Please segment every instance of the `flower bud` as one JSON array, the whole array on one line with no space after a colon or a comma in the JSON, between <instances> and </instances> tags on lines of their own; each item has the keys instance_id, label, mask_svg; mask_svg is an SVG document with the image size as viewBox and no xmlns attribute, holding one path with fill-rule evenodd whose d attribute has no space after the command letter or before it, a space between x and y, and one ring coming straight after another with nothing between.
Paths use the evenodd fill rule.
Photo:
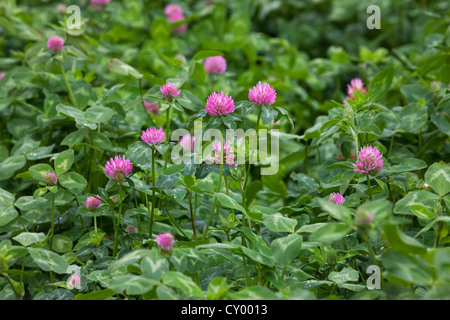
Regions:
<instances>
[{"instance_id":1,"label":"flower bud","mask_svg":"<svg viewBox=\"0 0 450 320\"><path fill-rule=\"evenodd\" d=\"M50 186L54 186L56 185L58 180L56 174L54 173L48 173L44 176L44 180L46 184Z\"/></svg>"}]
</instances>

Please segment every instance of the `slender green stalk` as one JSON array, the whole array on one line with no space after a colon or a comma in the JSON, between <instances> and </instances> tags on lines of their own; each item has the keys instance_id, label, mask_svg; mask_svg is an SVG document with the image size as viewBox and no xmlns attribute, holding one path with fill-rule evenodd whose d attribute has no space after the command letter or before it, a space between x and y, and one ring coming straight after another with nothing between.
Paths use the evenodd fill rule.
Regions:
<instances>
[{"instance_id":1,"label":"slender green stalk","mask_svg":"<svg viewBox=\"0 0 450 320\"><path fill-rule=\"evenodd\" d=\"M223 140L219 143L221 143L221 158L219 175L219 179L218 184L217 193L220 192L221 185L223 174L224 153L224 151ZM214 201L210 214L207 224L204 230L203 239L206 239L207 231L212 221L213 214L216 207L217 199L216 197L214 200ZM220 130L222 133L222 126L220 126Z\"/></svg>"},{"instance_id":2,"label":"slender green stalk","mask_svg":"<svg viewBox=\"0 0 450 320\"><path fill-rule=\"evenodd\" d=\"M207 231L212 221L213 214L215 210L217 201L217 198L215 198L214 201L210 214L207 224L204 231L203 238L204 239L206 239ZM223 172L223 158L220 165L219 180L217 192L221 191L220 190L221 183Z\"/></svg>"},{"instance_id":3,"label":"slender green stalk","mask_svg":"<svg viewBox=\"0 0 450 320\"><path fill-rule=\"evenodd\" d=\"M51 226L50 241L49 246L51 252L52 250L53 238L54 232L54 228L55 204L55 193L52 193L52 200L51 217Z\"/></svg>"},{"instance_id":4,"label":"slender green stalk","mask_svg":"<svg viewBox=\"0 0 450 320\"><path fill-rule=\"evenodd\" d=\"M284 266L281 276L281 279L284 279L285 274L287 266Z\"/></svg>"},{"instance_id":5,"label":"slender green stalk","mask_svg":"<svg viewBox=\"0 0 450 320\"><path fill-rule=\"evenodd\" d=\"M60 61L59 60L61 70L63 77L65 83L68 90L69 96L72 103L77 109L79 108L77 102L70 85L67 79L62 62Z\"/></svg>"},{"instance_id":6,"label":"slender green stalk","mask_svg":"<svg viewBox=\"0 0 450 320\"><path fill-rule=\"evenodd\" d=\"M153 222L154 218L155 202L155 154L155 149L156 148L152 147L152 195L152 205L150 218L149 223L149 239L151 240L153 235ZM150 240L150 248L152 248L153 244Z\"/></svg>"},{"instance_id":7,"label":"slender green stalk","mask_svg":"<svg viewBox=\"0 0 450 320\"><path fill-rule=\"evenodd\" d=\"M245 284L246 287L248 287L248 280L247 271L247 267L244 254L242 253L243 264L244 268Z\"/></svg>"},{"instance_id":8,"label":"slender green stalk","mask_svg":"<svg viewBox=\"0 0 450 320\"><path fill-rule=\"evenodd\" d=\"M392 134L390 145L387 156L387 161L389 161L391 152L393 146L394 138L395 134Z\"/></svg>"},{"instance_id":9,"label":"slender green stalk","mask_svg":"<svg viewBox=\"0 0 450 320\"><path fill-rule=\"evenodd\" d=\"M374 200L372 199L372 195L370 181L369 175L370 174L366 173L366 177L368 188L369 197L370 201Z\"/></svg>"},{"instance_id":10,"label":"slender green stalk","mask_svg":"<svg viewBox=\"0 0 450 320\"><path fill-rule=\"evenodd\" d=\"M15 295L17 301L18 300L22 300L22 298L21 294L17 291L15 286L12 281L8 275L9 274L3 273L2 275L9 283Z\"/></svg>"},{"instance_id":11,"label":"slender green stalk","mask_svg":"<svg viewBox=\"0 0 450 320\"><path fill-rule=\"evenodd\" d=\"M172 106L170 105L167 110L166 115L166 132L165 132L168 143L170 140L170 113Z\"/></svg>"},{"instance_id":12,"label":"slender green stalk","mask_svg":"<svg viewBox=\"0 0 450 320\"><path fill-rule=\"evenodd\" d=\"M172 105L171 107L171 104L167 110L166 117L166 130L165 134L166 136L167 142L170 142L170 113ZM165 155L164 154L165 161L164 165L164 169L166 169L169 157L169 153L167 151Z\"/></svg>"},{"instance_id":13,"label":"slender green stalk","mask_svg":"<svg viewBox=\"0 0 450 320\"><path fill-rule=\"evenodd\" d=\"M149 120L151 125L155 126L155 124L152 118L149 113L148 113L144 103L144 101L141 88L141 79L139 79L139 91L141 99L141 103L144 109L144 111L147 116Z\"/></svg>"},{"instance_id":14,"label":"slender green stalk","mask_svg":"<svg viewBox=\"0 0 450 320\"><path fill-rule=\"evenodd\" d=\"M164 203L165 203L164 207L165 207L166 214L168 215L169 221L176 229L178 229L183 236L188 239L191 240L190 238L176 222L170 214L169 210L167 208L167 198Z\"/></svg>"},{"instance_id":15,"label":"slender green stalk","mask_svg":"<svg viewBox=\"0 0 450 320\"><path fill-rule=\"evenodd\" d=\"M98 234L97 227L97 223L96 210L94 210L94 229L96 234Z\"/></svg>"},{"instance_id":16,"label":"slender green stalk","mask_svg":"<svg viewBox=\"0 0 450 320\"><path fill-rule=\"evenodd\" d=\"M55 193L52 193L52 199L51 218L51 226L50 237L49 248L51 252L52 250L52 248L54 231L55 207ZM54 282L54 278L53 271L50 270L49 274L50 278L50 282L52 283Z\"/></svg>"},{"instance_id":17,"label":"slender green stalk","mask_svg":"<svg viewBox=\"0 0 450 320\"><path fill-rule=\"evenodd\" d=\"M86 193L89 193L92 180L91 178L90 180L92 169L92 160L94 149L91 147L93 144L92 130L89 130L89 136L90 142L89 153L88 172L87 178L88 176L89 178L89 182L86 189Z\"/></svg>"},{"instance_id":18,"label":"slender green stalk","mask_svg":"<svg viewBox=\"0 0 450 320\"><path fill-rule=\"evenodd\" d=\"M188 190L189 208L190 208L191 222L193 233L193 238L196 242L197 238L195 224L195 220L192 203L192 196L190 191Z\"/></svg>"},{"instance_id":19,"label":"slender green stalk","mask_svg":"<svg viewBox=\"0 0 450 320\"><path fill-rule=\"evenodd\" d=\"M305 140L305 163L304 161L305 169L305 174L308 175L309 169L308 151L308 141Z\"/></svg>"},{"instance_id":20,"label":"slender green stalk","mask_svg":"<svg viewBox=\"0 0 450 320\"><path fill-rule=\"evenodd\" d=\"M115 225L115 237L114 242L113 257L115 257L117 255L118 247L119 230L121 221L122 209L123 202L122 195L122 186L123 185L119 184L119 197L121 202L119 206L118 219Z\"/></svg>"}]
</instances>

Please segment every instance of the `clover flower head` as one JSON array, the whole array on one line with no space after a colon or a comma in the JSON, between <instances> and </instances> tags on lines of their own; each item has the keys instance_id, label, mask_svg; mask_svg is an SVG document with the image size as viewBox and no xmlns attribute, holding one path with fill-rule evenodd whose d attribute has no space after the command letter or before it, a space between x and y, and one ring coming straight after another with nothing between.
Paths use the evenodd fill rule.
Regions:
<instances>
[{"instance_id":1,"label":"clover flower head","mask_svg":"<svg viewBox=\"0 0 450 320\"><path fill-rule=\"evenodd\" d=\"M112 157L106 164L105 167L105 173L113 179L117 180L118 184L122 183L126 175L127 175L132 171L133 167L130 161L130 160L125 159L125 155L123 155L122 158L119 156L115 156L114 160Z\"/></svg>"},{"instance_id":2,"label":"clover flower head","mask_svg":"<svg viewBox=\"0 0 450 320\"><path fill-rule=\"evenodd\" d=\"M207 72L214 74L223 74L226 70L227 64L225 58L221 56L213 56L205 59L204 63L204 67Z\"/></svg>"},{"instance_id":3,"label":"clover flower head","mask_svg":"<svg viewBox=\"0 0 450 320\"><path fill-rule=\"evenodd\" d=\"M147 113L152 114L160 115L160 111L157 106L157 101L150 103L144 100L143 102L146 109Z\"/></svg>"},{"instance_id":4,"label":"clover flower head","mask_svg":"<svg viewBox=\"0 0 450 320\"><path fill-rule=\"evenodd\" d=\"M183 15L183 11L182 7L176 4L169 4L165 7L164 11L165 15L169 17L172 16L181 16Z\"/></svg>"},{"instance_id":5,"label":"clover flower head","mask_svg":"<svg viewBox=\"0 0 450 320\"><path fill-rule=\"evenodd\" d=\"M64 43L64 39L58 36L52 36L52 37L48 39L47 44L50 49L53 53L59 52L63 49Z\"/></svg>"},{"instance_id":6,"label":"clover flower head","mask_svg":"<svg viewBox=\"0 0 450 320\"><path fill-rule=\"evenodd\" d=\"M191 136L190 134L185 134L179 141L179 142L183 147L185 149L191 152L195 151L194 150L194 146L195 136Z\"/></svg>"},{"instance_id":7,"label":"clover flower head","mask_svg":"<svg viewBox=\"0 0 450 320\"><path fill-rule=\"evenodd\" d=\"M234 153L233 149L230 144L231 143L230 139L226 144L224 139L222 144L218 141L217 140L212 143L213 150L212 151L213 155L211 160L215 163L217 164L221 164L222 162L226 163L230 166L237 166L236 160L236 156ZM223 148L223 153L222 151Z\"/></svg>"},{"instance_id":8,"label":"clover flower head","mask_svg":"<svg viewBox=\"0 0 450 320\"><path fill-rule=\"evenodd\" d=\"M187 24L183 24L181 25L176 27L172 29L172 32L176 34L180 34L184 32L187 28ZM168 17L168 22L170 23L174 23L181 20L185 19L186 18L182 15L178 16L174 15Z\"/></svg>"},{"instance_id":9,"label":"clover flower head","mask_svg":"<svg viewBox=\"0 0 450 320\"><path fill-rule=\"evenodd\" d=\"M102 8L102 6L110 2L112 0L90 0L90 2L89 6L93 8L100 9Z\"/></svg>"},{"instance_id":10,"label":"clover flower head","mask_svg":"<svg viewBox=\"0 0 450 320\"><path fill-rule=\"evenodd\" d=\"M164 99L169 100L170 100L175 97L179 96L180 92L180 90L177 91L177 87L170 82L167 82L167 83L160 87L160 91L164 98Z\"/></svg>"},{"instance_id":11,"label":"clover flower head","mask_svg":"<svg viewBox=\"0 0 450 320\"><path fill-rule=\"evenodd\" d=\"M71 290L75 288L76 289L81 289L81 280L79 275L78 274L74 274L70 276L67 281L67 288Z\"/></svg>"},{"instance_id":12,"label":"clover flower head","mask_svg":"<svg viewBox=\"0 0 450 320\"><path fill-rule=\"evenodd\" d=\"M251 89L249 89L249 94L248 96L250 101L251 101L255 104L260 106L263 105L272 105L276 100L276 92L270 85L266 83L262 84L259 80L258 84Z\"/></svg>"},{"instance_id":13,"label":"clover flower head","mask_svg":"<svg viewBox=\"0 0 450 320\"><path fill-rule=\"evenodd\" d=\"M355 164L353 164L355 173L358 172L368 174L374 174L378 172L382 171L383 162L382 155L377 148L368 145L361 148L358 157L358 159Z\"/></svg>"},{"instance_id":14,"label":"clover flower head","mask_svg":"<svg viewBox=\"0 0 450 320\"><path fill-rule=\"evenodd\" d=\"M224 94L221 90L221 94L214 92L208 97L205 108L209 115L214 116L220 116L228 114L234 112L235 108L234 102L231 96L228 96L228 92Z\"/></svg>"},{"instance_id":15,"label":"clover flower head","mask_svg":"<svg viewBox=\"0 0 450 320\"><path fill-rule=\"evenodd\" d=\"M92 211L94 211L98 209L100 205L101 201L97 198L101 198L100 197L97 193L96 197L93 196L89 196L86 201L86 208Z\"/></svg>"},{"instance_id":16,"label":"clover flower head","mask_svg":"<svg viewBox=\"0 0 450 320\"><path fill-rule=\"evenodd\" d=\"M374 216L370 212L365 209L363 209L359 208L356 213L355 217L355 221L356 225L360 228L364 228L370 226L374 220Z\"/></svg>"},{"instance_id":17,"label":"clover flower head","mask_svg":"<svg viewBox=\"0 0 450 320\"><path fill-rule=\"evenodd\" d=\"M356 90L360 91L364 94L366 94L367 91L362 80L358 78L355 78L350 81L350 84L347 85L347 99L355 100L354 99L354 94Z\"/></svg>"},{"instance_id":18,"label":"clover flower head","mask_svg":"<svg viewBox=\"0 0 450 320\"><path fill-rule=\"evenodd\" d=\"M54 173L48 173L44 176L44 180L47 185L54 186L57 184L58 179L56 174Z\"/></svg>"},{"instance_id":19,"label":"clover flower head","mask_svg":"<svg viewBox=\"0 0 450 320\"><path fill-rule=\"evenodd\" d=\"M341 205L345 202L345 198L339 193L330 193L328 201L331 203Z\"/></svg>"},{"instance_id":20,"label":"clover flower head","mask_svg":"<svg viewBox=\"0 0 450 320\"><path fill-rule=\"evenodd\" d=\"M170 233L164 233L158 235L156 241L160 249L165 251L169 251L173 248L174 240L174 236Z\"/></svg>"},{"instance_id":21,"label":"clover flower head","mask_svg":"<svg viewBox=\"0 0 450 320\"><path fill-rule=\"evenodd\" d=\"M164 131L160 128L158 129L154 127L152 128L148 128L146 131L145 130L141 136L142 141L149 145L158 145L165 140L165 135Z\"/></svg>"},{"instance_id":22,"label":"clover flower head","mask_svg":"<svg viewBox=\"0 0 450 320\"><path fill-rule=\"evenodd\" d=\"M125 230L125 232L130 233L137 233L138 231L139 230L135 227L130 225L128 225Z\"/></svg>"}]
</instances>

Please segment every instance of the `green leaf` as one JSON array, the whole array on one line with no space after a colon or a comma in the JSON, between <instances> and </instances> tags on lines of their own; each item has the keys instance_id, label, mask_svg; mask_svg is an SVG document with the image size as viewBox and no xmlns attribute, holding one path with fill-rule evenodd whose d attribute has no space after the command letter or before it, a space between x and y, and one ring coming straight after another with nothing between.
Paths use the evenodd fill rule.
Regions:
<instances>
[{"instance_id":1,"label":"green leaf","mask_svg":"<svg viewBox=\"0 0 450 320\"><path fill-rule=\"evenodd\" d=\"M86 187L87 186L87 182L85 178L79 174L73 171L71 171L59 177L59 181L62 186L71 192L75 194L78 194L82 192Z\"/></svg>"},{"instance_id":2,"label":"green leaf","mask_svg":"<svg viewBox=\"0 0 450 320\"><path fill-rule=\"evenodd\" d=\"M254 250L243 246L241 248L243 253L249 258L254 261L265 265L269 267L273 267L273 261L271 257L265 254L261 251Z\"/></svg>"},{"instance_id":3,"label":"green leaf","mask_svg":"<svg viewBox=\"0 0 450 320\"><path fill-rule=\"evenodd\" d=\"M392 213L392 203L387 200L373 200L375 201L370 201L365 203L358 208L358 210L363 210L369 212L373 217L375 222L379 223L380 222L388 218Z\"/></svg>"},{"instance_id":4,"label":"green leaf","mask_svg":"<svg viewBox=\"0 0 450 320\"><path fill-rule=\"evenodd\" d=\"M152 253L142 259L140 263L142 274L145 277L159 281L169 269L169 264L168 260L156 251L152 251Z\"/></svg>"},{"instance_id":5,"label":"green leaf","mask_svg":"<svg viewBox=\"0 0 450 320\"><path fill-rule=\"evenodd\" d=\"M136 250L126 254L118 260L114 262L109 266L108 271L112 272L124 266L126 266L135 263L144 257L153 253L152 252L151 250L143 249L139 249L141 250Z\"/></svg>"},{"instance_id":6,"label":"green leaf","mask_svg":"<svg viewBox=\"0 0 450 320\"><path fill-rule=\"evenodd\" d=\"M263 124L265 125L269 123L275 119L278 115L278 111L276 110L272 107L263 105L262 108L262 114Z\"/></svg>"},{"instance_id":7,"label":"green leaf","mask_svg":"<svg viewBox=\"0 0 450 320\"><path fill-rule=\"evenodd\" d=\"M342 205L334 204L326 200L321 198L317 198L317 200L323 210L331 214L332 217L345 223L350 226L353 225L353 216L351 211L346 207Z\"/></svg>"},{"instance_id":8,"label":"green leaf","mask_svg":"<svg viewBox=\"0 0 450 320\"><path fill-rule=\"evenodd\" d=\"M239 204L233 199L229 196L223 193L215 193L214 195L217 199L221 205L227 208L234 209L238 210L245 214L246 214L246 210Z\"/></svg>"},{"instance_id":9,"label":"green leaf","mask_svg":"<svg viewBox=\"0 0 450 320\"><path fill-rule=\"evenodd\" d=\"M175 287L181 290L189 296L194 296L203 298L204 295L200 287L195 284L191 278L179 272L169 271L164 274L162 281L165 285Z\"/></svg>"},{"instance_id":10,"label":"green leaf","mask_svg":"<svg viewBox=\"0 0 450 320\"><path fill-rule=\"evenodd\" d=\"M433 281L432 273L429 266L423 260L418 257L412 256L405 253L399 252L392 250L388 250L381 255L381 260L387 272L387 276L389 280L396 280L398 279L405 282L417 285L426 286L431 285Z\"/></svg>"},{"instance_id":11,"label":"green leaf","mask_svg":"<svg viewBox=\"0 0 450 320\"><path fill-rule=\"evenodd\" d=\"M227 286L227 278L222 277L218 277L211 280L208 285L207 292L207 300L222 300L228 291L232 286L231 284Z\"/></svg>"},{"instance_id":12,"label":"green leaf","mask_svg":"<svg viewBox=\"0 0 450 320\"><path fill-rule=\"evenodd\" d=\"M311 234L310 239L312 241L317 241L325 243L329 243L341 239L348 233L352 230L352 227L346 224L329 222L325 224L321 227L317 229L314 233Z\"/></svg>"},{"instance_id":13,"label":"green leaf","mask_svg":"<svg viewBox=\"0 0 450 320\"><path fill-rule=\"evenodd\" d=\"M359 272L353 268L345 267L339 272L332 271L328 276L328 279L338 284L340 284L348 282L358 282L359 280Z\"/></svg>"},{"instance_id":14,"label":"green leaf","mask_svg":"<svg viewBox=\"0 0 450 320\"><path fill-rule=\"evenodd\" d=\"M402 161L399 165L395 165L387 172L392 173L397 173L411 171L417 171L427 167L427 165L425 161L419 159L413 158L409 158L402 160Z\"/></svg>"},{"instance_id":15,"label":"green leaf","mask_svg":"<svg viewBox=\"0 0 450 320\"><path fill-rule=\"evenodd\" d=\"M53 271L59 274L65 274L69 265L64 258L53 252L40 248L28 248L30 255L33 260L42 270L47 271Z\"/></svg>"},{"instance_id":16,"label":"green leaf","mask_svg":"<svg viewBox=\"0 0 450 320\"><path fill-rule=\"evenodd\" d=\"M16 200L14 204L16 207L23 211L27 211L31 210L40 209L47 203L47 199L45 198L36 198L36 199L32 196L23 196Z\"/></svg>"},{"instance_id":17,"label":"green leaf","mask_svg":"<svg viewBox=\"0 0 450 320\"><path fill-rule=\"evenodd\" d=\"M70 147L72 147L81 142L85 136L86 137L89 133L89 129L85 127L83 127L78 130L73 132L72 132L68 135L61 141L61 145L66 145Z\"/></svg>"},{"instance_id":18,"label":"green leaf","mask_svg":"<svg viewBox=\"0 0 450 320\"><path fill-rule=\"evenodd\" d=\"M419 218L425 220L433 219L435 216L435 215L422 205L418 204L415 204L410 206L410 211Z\"/></svg>"},{"instance_id":19,"label":"green leaf","mask_svg":"<svg viewBox=\"0 0 450 320\"><path fill-rule=\"evenodd\" d=\"M416 134L418 133L418 128L422 128L426 124L428 117L427 109L428 109L426 105L422 105L417 103L412 103L414 104L409 104L403 108L399 115L399 117L401 120L400 124L398 128L400 130Z\"/></svg>"},{"instance_id":20,"label":"green leaf","mask_svg":"<svg viewBox=\"0 0 450 320\"><path fill-rule=\"evenodd\" d=\"M120 60L116 58L112 58L108 63L108 67L111 72L126 76L131 76L135 78L135 79L139 79L143 77L144 76L137 71L137 70Z\"/></svg>"},{"instance_id":21,"label":"green leaf","mask_svg":"<svg viewBox=\"0 0 450 320\"><path fill-rule=\"evenodd\" d=\"M203 50L198 52L191 58L194 60L200 60L204 59L208 57L215 56L223 56L223 53L219 51L213 50Z\"/></svg>"},{"instance_id":22,"label":"green leaf","mask_svg":"<svg viewBox=\"0 0 450 320\"><path fill-rule=\"evenodd\" d=\"M270 230L274 232L286 232L293 233L294 229L297 224L297 220L285 217L279 213L275 213L275 214L268 215L264 215L263 218L263 222L266 227Z\"/></svg>"},{"instance_id":23,"label":"green leaf","mask_svg":"<svg viewBox=\"0 0 450 320\"><path fill-rule=\"evenodd\" d=\"M278 295L266 287L260 286L253 286L241 290L241 291L227 295L232 300L279 300L280 298Z\"/></svg>"},{"instance_id":24,"label":"green leaf","mask_svg":"<svg viewBox=\"0 0 450 320\"><path fill-rule=\"evenodd\" d=\"M433 189L438 195L442 197L450 192L450 165L438 163L435 163L430 166L425 174L425 180Z\"/></svg>"},{"instance_id":25,"label":"green leaf","mask_svg":"<svg viewBox=\"0 0 450 320\"><path fill-rule=\"evenodd\" d=\"M375 75L371 81L370 81L368 90L366 95L368 100L372 102L376 101L385 95L389 91L393 79L394 71L393 67L389 66Z\"/></svg>"},{"instance_id":26,"label":"green leaf","mask_svg":"<svg viewBox=\"0 0 450 320\"><path fill-rule=\"evenodd\" d=\"M170 175L165 175L163 174L159 175L159 176L156 182L156 187L163 189L169 190L173 188L178 181L179 179L179 174L178 172Z\"/></svg>"},{"instance_id":27,"label":"green leaf","mask_svg":"<svg viewBox=\"0 0 450 320\"><path fill-rule=\"evenodd\" d=\"M407 254L426 254L427 249L422 243L415 239L410 237L404 233L395 225L384 225L383 230L390 247L397 251Z\"/></svg>"},{"instance_id":28,"label":"green leaf","mask_svg":"<svg viewBox=\"0 0 450 320\"><path fill-rule=\"evenodd\" d=\"M106 122L110 120L114 114L113 110L109 108L101 106L93 106L86 110L86 120L93 123L101 123Z\"/></svg>"},{"instance_id":29,"label":"green leaf","mask_svg":"<svg viewBox=\"0 0 450 320\"><path fill-rule=\"evenodd\" d=\"M56 157L54 166L57 176L59 176L70 170L74 161L74 150L70 149L69 149L62 152Z\"/></svg>"},{"instance_id":30,"label":"green leaf","mask_svg":"<svg viewBox=\"0 0 450 320\"><path fill-rule=\"evenodd\" d=\"M180 104L185 108L195 112L201 109L203 105L201 100L189 91L185 89L182 89L179 96L178 96L176 100Z\"/></svg>"},{"instance_id":31,"label":"green leaf","mask_svg":"<svg viewBox=\"0 0 450 320\"><path fill-rule=\"evenodd\" d=\"M403 85L400 89L401 92L404 96L407 104L412 103L418 102L419 101L429 92L427 88L421 85L415 84L405 84L407 85Z\"/></svg>"},{"instance_id":32,"label":"green leaf","mask_svg":"<svg viewBox=\"0 0 450 320\"><path fill-rule=\"evenodd\" d=\"M13 220L18 216L18 212L16 210L12 205L12 204L7 205L9 204L1 203L0 201L0 227L5 225L12 221Z\"/></svg>"},{"instance_id":33,"label":"green leaf","mask_svg":"<svg viewBox=\"0 0 450 320\"><path fill-rule=\"evenodd\" d=\"M171 32L171 28L167 20L167 19L161 17L159 18L154 18L150 27L150 33L153 39L157 40L158 41L166 41L170 38Z\"/></svg>"},{"instance_id":34,"label":"green leaf","mask_svg":"<svg viewBox=\"0 0 450 320\"><path fill-rule=\"evenodd\" d=\"M436 206L440 199L437 195L433 194L433 193L422 190L418 190L409 192L406 196L398 201L397 202L394 207L394 213L399 214L404 214L411 215L415 214L411 211L411 206L417 204L421 205L427 209L427 210L432 212Z\"/></svg>"},{"instance_id":35,"label":"green leaf","mask_svg":"<svg viewBox=\"0 0 450 320\"><path fill-rule=\"evenodd\" d=\"M74 107L69 106L61 104L58 104L56 107L56 111L59 113L75 119L85 119L85 112L81 110Z\"/></svg>"},{"instance_id":36,"label":"green leaf","mask_svg":"<svg viewBox=\"0 0 450 320\"><path fill-rule=\"evenodd\" d=\"M56 233L53 237L52 242L52 249L56 252L60 253L64 253L68 252L72 250L73 244L72 240L68 237L63 235L57 234Z\"/></svg>"},{"instance_id":37,"label":"green leaf","mask_svg":"<svg viewBox=\"0 0 450 320\"><path fill-rule=\"evenodd\" d=\"M45 196L45 195L49 189L46 187L41 187L43 188L36 189L33 193L33 197L34 199ZM54 187L58 188L59 187L53 186Z\"/></svg>"},{"instance_id":38,"label":"green leaf","mask_svg":"<svg viewBox=\"0 0 450 320\"><path fill-rule=\"evenodd\" d=\"M272 257L277 264L284 266L290 264L292 260L299 256L300 252L303 238L299 235L294 233L289 235L285 237L275 239L271 244Z\"/></svg>"},{"instance_id":39,"label":"green leaf","mask_svg":"<svg viewBox=\"0 0 450 320\"><path fill-rule=\"evenodd\" d=\"M290 176L293 180L298 182L298 185L300 188L312 193L318 190L319 184L312 178L305 174L292 172Z\"/></svg>"},{"instance_id":40,"label":"green leaf","mask_svg":"<svg viewBox=\"0 0 450 320\"><path fill-rule=\"evenodd\" d=\"M3 180L11 178L17 170L21 169L26 164L26 160L25 156L21 155L15 155L10 157L9 157L4 160L0 163L0 180Z\"/></svg>"},{"instance_id":41,"label":"green leaf","mask_svg":"<svg viewBox=\"0 0 450 320\"><path fill-rule=\"evenodd\" d=\"M30 167L29 170L30 173L33 178L39 181L43 181L46 174L51 173L55 173L53 169L50 165L46 164L37 164Z\"/></svg>"},{"instance_id":42,"label":"green leaf","mask_svg":"<svg viewBox=\"0 0 450 320\"><path fill-rule=\"evenodd\" d=\"M152 279L146 278L141 276L131 275L122 275L115 278L108 282L108 287L112 290L117 293L131 295L138 295L146 293L152 290L155 285L159 285L159 282Z\"/></svg>"},{"instance_id":43,"label":"green leaf","mask_svg":"<svg viewBox=\"0 0 450 320\"><path fill-rule=\"evenodd\" d=\"M35 243L45 241L46 237L44 233L35 233L27 232L23 232L18 235L12 238L14 240L18 242L22 245L26 247Z\"/></svg>"},{"instance_id":44,"label":"green leaf","mask_svg":"<svg viewBox=\"0 0 450 320\"><path fill-rule=\"evenodd\" d=\"M104 290L95 291L84 294L78 293L80 294L75 295L74 300L104 300L116 294L114 290L108 289L102 289Z\"/></svg>"}]
</instances>

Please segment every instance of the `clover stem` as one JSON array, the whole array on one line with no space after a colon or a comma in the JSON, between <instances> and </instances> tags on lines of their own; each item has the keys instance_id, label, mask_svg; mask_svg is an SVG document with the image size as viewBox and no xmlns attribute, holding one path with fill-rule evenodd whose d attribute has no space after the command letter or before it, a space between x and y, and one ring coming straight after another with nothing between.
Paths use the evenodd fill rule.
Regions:
<instances>
[{"instance_id":1,"label":"clover stem","mask_svg":"<svg viewBox=\"0 0 450 320\"><path fill-rule=\"evenodd\" d=\"M372 195L370 181L369 175L370 174L366 173L366 177L368 188L369 197L370 201L374 200L372 199Z\"/></svg>"},{"instance_id":2,"label":"clover stem","mask_svg":"<svg viewBox=\"0 0 450 320\"><path fill-rule=\"evenodd\" d=\"M119 184L119 195L120 203L117 222L115 226L115 236L114 243L113 256L115 257L117 254L118 248L118 244L119 230L121 221L122 207L123 203L122 194L122 186L123 185Z\"/></svg>"},{"instance_id":3,"label":"clover stem","mask_svg":"<svg viewBox=\"0 0 450 320\"><path fill-rule=\"evenodd\" d=\"M153 235L153 222L154 218L155 200L155 149L153 146L152 151L152 205L150 218L149 225L149 239L151 240ZM150 243L150 248L152 248L153 243L151 242Z\"/></svg>"},{"instance_id":4,"label":"clover stem","mask_svg":"<svg viewBox=\"0 0 450 320\"><path fill-rule=\"evenodd\" d=\"M65 83L68 90L69 95L70 99L73 104L77 109L79 108L76 100L70 85L67 79L62 62L60 61L59 60L61 70L63 77Z\"/></svg>"}]
</instances>

